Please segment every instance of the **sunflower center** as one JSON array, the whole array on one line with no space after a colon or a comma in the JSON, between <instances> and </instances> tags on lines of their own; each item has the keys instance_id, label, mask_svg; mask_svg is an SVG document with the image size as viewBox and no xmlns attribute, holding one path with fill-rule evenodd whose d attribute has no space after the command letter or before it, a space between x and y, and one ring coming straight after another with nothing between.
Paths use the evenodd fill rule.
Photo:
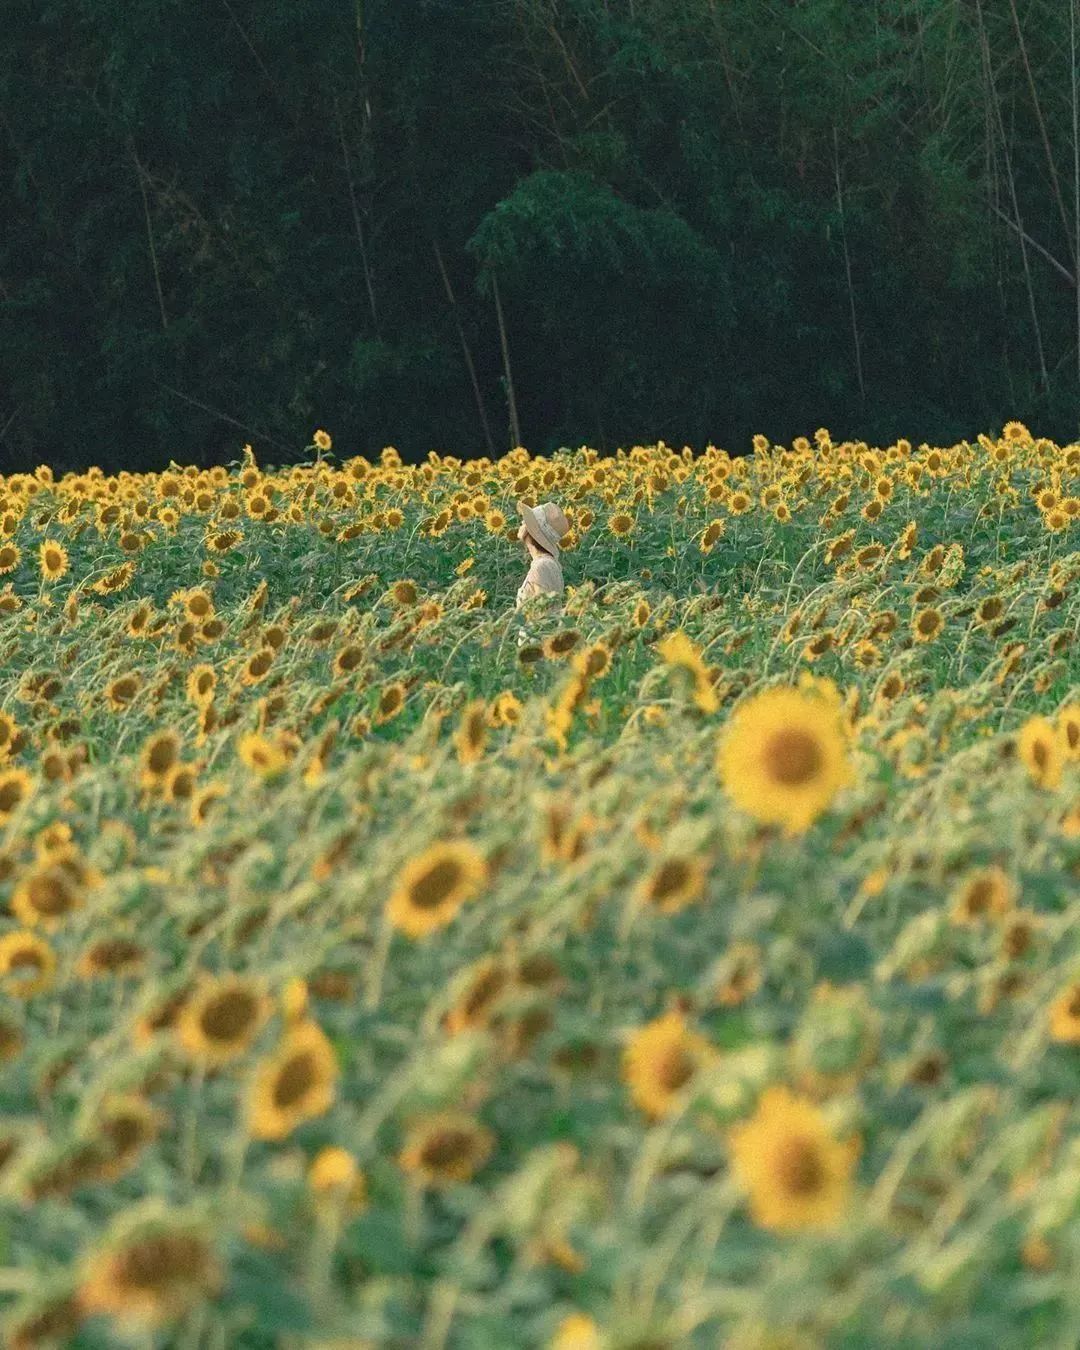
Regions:
<instances>
[{"instance_id":1,"label":"sunflower center","mask_svg":"<svg viewBox=\"0 0 1080 1350\"><path fill-rule=\"evenodd\" d=\"M694 1075L696 1067L693 1057L685 1050L675 1046L659 1059L656 1068L656 1081L666 1092L675 1093L685 1086Z\"/></svg>"},{"instance_id":2,"label":"sunflower center","mask_svg":"<svg viewBox=\"0 0 1080 1350\"><path fill-rule=\"evenodd\" d=\"M501 971L495 969L481 975L463 1000L462 1011L467 1018L474 1018L484 1011L501 992L506 983L506 975Z\"/></svg>"},{"instance_id":3,"label":"sunflower center","mask_svg":"<svg viewBox=\"0 0 1080 1350\"><path fill-rule=\"evenodd\" d=\"M1071 1018L1080 1018L1080 987L1077 987L1072 993L1068 1006L1068 1013Z\"/></svg>"},{"instance_id":4,"label":"sunflower center","mask_svg":"<svg viewBox=\"0 0 1080 1350\"><path fill-rule=\"evenodd\" d=\"M985 913L990 907L992 895L992 886L987 880L980 880L973 883L969 889L965 909L972 915Z\"/></svg>"},{"instance_id":5,"label":"sunflower center","mask_svg":"<svg viewBox=\"0 0 1080 1350\"><path fill-rule=\"evenodd\" d=\"M72 906L72 897L60 879L56 877L46 876L32 878L28 886L30 903L36 912L48 916L59 915L68 911Z\"/></svg>"},{"instance_id":6,"label":"sunflower center","mask_svg":"<svg viewBox=\"0 0 1080 1350\"><path fill-rule=\"evenodd\" d=\"M1032 748L1032 757L1035 764L1040 771L1045 771L1047 767L1049 758L1048 749L1044 742L1036 740Z\"/></svg>"},{"instance_id":7,"label":"sunflower center","mask_svg":"<svg viewBox=\"0 0 1080 1350\"><path fill-rule=\"evenodd\" d=\"M112 1117L103 1125L103 1132L108 1138L117 1157L125 1157L141 1145L146 1137L146 1128L144 1122L134 1115Z\"/></svg>"},{"instance_id":8,"label":"sunflower center","mask_svg":"<svg viewBox=\"0 0 1080 1350\"><path fill-rule=\"evenodd\" d=\"M200 1020L202 1029L209 1039L224 1042L231 1042L244 1034L252 1024L257 1010L257 1000L248 990L230 990L213 999L205 1009Z\"/></svg>"},{"instance_id":9,"label":"sunflower center","mask_svg":"<svg viewBox=\"0 0 1080 1350\"><path fill-rule=\"evenodd\" d=\"M812 1139L796 1136L786 1141L779 1152L776 1163L778 1179L789 1194L800 1196L808 1196L821 1188L826 1176L819 1149Z\"/></svg>"},{"instance_id":10,"label":"sunflower center","mask_svg":"<svg viewBox=\"0 0 1080 1350\"><path fill-rule=\"evenodd\" d=\"M29 947L24 947L13 952L9 958L9 969L28 969L41 970L44 966L44 961L42 955L34 949Z\"/></svg>"},{"instance_id":11,"label":"sunflower center","mask_svg":"<svg viewBox=\"0 0 1080 1350\"><path fill-rule=\"evenodd\" d=\"M148 759L148 763L152 772L161 774L168 770L175 762L176 754L174 745L169 741L162 741L155 744L151 749Z\"/></svg>"},{"instance_id":12,"label":"sunflower center","mask_svg":"<svg viewBox=\"0 0 1080 1350\"><path fill-rule=\"evenodd\" d=\"M445 901L459 883L461 876L459 864L454 859L444 859L436 862L415 881L410 890L410 902L416 907L422 909L435 909Z\"/></svg>"},{"instance_id":13,"label":"sunflower center","mask_svg":"<svg viewBox=\"0 0 1080 1350\"><path fill-rule=\"evenodd\" d=\"M304 1098L315 1084L317 1077L316 1067L312 1055L305 1051L290 1058L278 1076L273 1092L273 1101L276 1108L283 1110L293 1106Z\"/></svg>"},{"instance_id":14,"label":"sunflower center","mask_svg":"<svg viewBox=\"0 0 1080 1350\"><path fill-rule=\"evenodd\" d=\"M651 888L651 894L654 901L661 902L682 892L689 882L689 869L684 860L668 860L661 865L654 876Z\"/></svg>"},{"instance_id":15,"label":"sunflower center","mask_svg":"<svg viewBox=\"0 0 1080 1350\"><path fill-rule=\"evenodd\" d=\"M422 1158L425 1165L432 1170L440 1170L452 1167L469 1157L472 1138L468 1132L460 1129L447 1128L436 1132L425 1143L422 1150Z\"/></svg>"},{"instance_id":16,"label":"sunflower center","mask_svg":"<svg viewBox=\"0 0 1080 1350\"><path fill-rule=\"evenodd\" d=\"M770 777L785 786L798 787L810 781L822 770L824 760L820 744L813 735L803 729L787 728L776 733L769 741L765 750L764 760Z\"/></svg>"},{"instance_id":17,"label":"sunflower center","mask_svg":"<svg viewBox=\"0 0 1080 1350\"><path fill-rule=\"evenodd\" d=\"M148 1239L123 1251L116 1260L116 1277L119 1284L139 1289L153 1290L175 1279L191 1279L205 1265L206 1253L204 1245L192 1236L164 1235Z\"/></svg>"}]
</instances>

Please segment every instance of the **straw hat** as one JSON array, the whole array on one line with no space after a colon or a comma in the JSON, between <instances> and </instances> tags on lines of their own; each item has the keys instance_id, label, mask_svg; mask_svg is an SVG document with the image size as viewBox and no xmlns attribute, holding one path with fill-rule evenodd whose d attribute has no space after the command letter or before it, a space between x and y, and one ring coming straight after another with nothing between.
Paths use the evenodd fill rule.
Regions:
<instances>
[{"instance_id":1,"label":"straw hat","mask_svg":"<svg viewBox=\"0 0 1080 1350\"><path fill-rule=\"evenodd\" d=\"M568 519L560 508L554 502L548 502L532 508L520 500L516 505L523 521L519 534L520 539L527 533L542 547L557 556L559 552L559 540L568 533L570 526Z\"/></svg>"}]
</instances>

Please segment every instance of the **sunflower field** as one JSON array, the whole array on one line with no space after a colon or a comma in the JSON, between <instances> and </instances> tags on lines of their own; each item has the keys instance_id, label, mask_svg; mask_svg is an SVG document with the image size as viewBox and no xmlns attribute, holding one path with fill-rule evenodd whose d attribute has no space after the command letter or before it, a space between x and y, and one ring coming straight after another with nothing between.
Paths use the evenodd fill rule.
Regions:
<instances>
[{"instance_id":1,"label":"sunflower field","mask_svg":"<svg viewBox=\"0 0 1080 1350\"><path fill-rule=\"evenodd\" d=\"M755 438L753 455L641 445L606 458L589 449L404 465L395 451L338 459L324 430L295 467L260 466L248 446L233 466L121 475L31 473L0 478L0 1313L4 1346L449 1350L1076 1346L1080 1318L1080 444L1058 445L1017 424L950 446ZM565 507L564 593L511 607L527 561L516 538L518 500Z\"/></svg>"}]
</instances>

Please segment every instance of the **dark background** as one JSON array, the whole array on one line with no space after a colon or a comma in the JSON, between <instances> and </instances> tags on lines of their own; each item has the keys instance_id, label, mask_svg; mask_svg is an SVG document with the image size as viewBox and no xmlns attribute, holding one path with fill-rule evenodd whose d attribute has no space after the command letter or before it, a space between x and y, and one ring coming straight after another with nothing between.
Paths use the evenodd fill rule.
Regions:
<instances>
[{"instance_id":1,"label":"dark background","mask_svg":"<svg viewBox=\"0 0 1080 1350\"><path fill-rule=\"evenodd\" d=\"M1074 33L1080 0L353 0L4 0L0 58L0 468L145 468L229 460L250 440L262 461L292 461L322 425L340 453L500 453L518 440L538 452L587 442L605 450L658 440L743 451L756 430L782 442L825 423L837 436L946 442L1022 417L1038 434L1075 438L1080 400Z\"/></svg>"}]
</instances>

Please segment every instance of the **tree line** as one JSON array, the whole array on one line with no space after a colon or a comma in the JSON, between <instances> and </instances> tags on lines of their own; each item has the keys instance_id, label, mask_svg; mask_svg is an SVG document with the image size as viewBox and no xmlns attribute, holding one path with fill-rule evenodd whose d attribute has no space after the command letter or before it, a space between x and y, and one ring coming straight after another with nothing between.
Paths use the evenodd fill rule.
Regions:
<instances>
[{"instance_id":1,"label":"tree line","mask_svg":"<svg viewBox=\"0 0 1080 1350\"><path fill-rule=\"evenodd\" d=\"M0 468L143 468L228 461L249 441L263 461L288 462L321 425L345 455L393 445L412 460L432 449L464 456L589 443L604 450L652 441L745 450L755 431L782 442L820 426L870 440L967 438L1016 416L1059 440L1077 436L1080 399L1080 111L1080 0L443 0L207 0L7 0L0 50Z\"/></svg>"}]
</instances>

